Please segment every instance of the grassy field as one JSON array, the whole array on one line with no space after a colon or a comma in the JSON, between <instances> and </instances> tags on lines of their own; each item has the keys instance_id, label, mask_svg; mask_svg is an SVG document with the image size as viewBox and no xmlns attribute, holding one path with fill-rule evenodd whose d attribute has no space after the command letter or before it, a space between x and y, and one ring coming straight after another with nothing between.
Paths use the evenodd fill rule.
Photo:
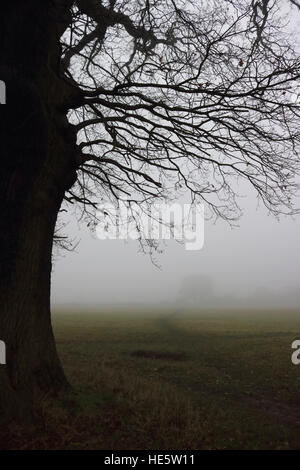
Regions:
<instances>
[{"instance_id":1,"label":"grassy field","mask_svg":"<svg viewBox=\"0 0 300 470\"><path fill-rule=\"evenodd\" d=\"M53 319L58 348L66 373L75 391L70 395L54 402L44 399L36 412L37 426L24 430L14 425L1 440L4 448L41 449L104 449L108 450L159 449L300 449L300 367L291 363L291 344L294 339L300 339L300 312L217 312L173 314L169 312L159 313L104 314L57 312Z\"/></svg>"}]
</instances>

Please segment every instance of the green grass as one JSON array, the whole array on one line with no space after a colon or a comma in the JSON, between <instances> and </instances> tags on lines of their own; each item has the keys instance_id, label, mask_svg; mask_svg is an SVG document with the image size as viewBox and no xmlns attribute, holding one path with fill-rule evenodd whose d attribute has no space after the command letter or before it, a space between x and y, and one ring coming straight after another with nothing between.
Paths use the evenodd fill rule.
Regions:
<instances>
[{"instance_id":1,"label":"green grass","mask_svg":"<svg viewBox=\"0 0 300 470\"><path fill-rule=\"evenodd\" d=\"M11 428L8 447L31 449L104 449L108 450L127 449L300 449L300 367L291 363L291 344L294 339L300 339L300 312L216 312L171 314L167 312L154 314L118 314L56 313L53 318L58 350L69 380L75 389L70 395L54 402L45 399L37 410L37 426L31 429Z\"/></svg>"}]
</instances>

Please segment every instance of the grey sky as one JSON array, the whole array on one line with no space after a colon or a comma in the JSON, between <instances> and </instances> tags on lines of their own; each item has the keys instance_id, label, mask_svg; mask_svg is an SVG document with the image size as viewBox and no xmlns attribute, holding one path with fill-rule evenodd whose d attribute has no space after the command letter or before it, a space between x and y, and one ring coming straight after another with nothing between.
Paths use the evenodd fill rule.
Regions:
<instances>
[{"instance_id":1,"label":"grey sky","mask_svg":"<svg viewBox=\"0 0 300 470\"><path fill-rule=\"evenodd\" d=\"M76 252L66 253L56 259L53 276L53 304L77 304L89 306L140 304L177 302L184 279L190 276L205 276L213 282L217 296L253 297L254 301L258 290L268 289L273 295L267 294L270 298L270 306L274 304L273 294L290 296L290 291L300 290L299 268L300 262L299 237L300 229L300 215L294 218L282 217L279 223L273 216L269 216L263 207L258 208L254 192L248 191L247 195L242 201L244 215L239 222L239 227L231 229L225 222L219 220L215 225L206 221L204 247L199 251L187 251L183 246L172 240L168 241L164 253L156 256L161 268L154 267L149 257L139 252L139 243L134 241L126 242L119 240L99 240L86 228L82 225L79 230L77 223L71 221L66 231L70 236L81 240ZM292 298L291 307L296 302Z\"/></svg>"},{"instance_id":2,"label":"grey sky","mask_svg":"<svg viewBox=\"0 0 300 470\"><path fill-rule=\"evenodd\" d=\"M211 280L219 300L211 305L232 306L231 295L240 298L239 306L259 305L270 306L285 304L292 307L298 306L300 287L299 269L300 263L299 237L300 229L300 215L294 218L282 217L279 223L273 216L268 216L265 207L257 208L255 192L246 187L244 193L245 197L239 201L245 213L239 222L239 227L232 229L223 220L213 224L206 221L204 248L199 251L188 251L174 241L169 241L163 254L157 256L161 269L154 266L148 256L139 253L139 243L132 241L127 243L115 240L100 241L83 225L79 228L73 216L65 232L72 238L82 239L75 253L66 253L57 259L54 266L52 292L52 302L54 306L63 305L76 306L125 306L135 304L149 305L155 303L167 304L179 301L180 293L183 284L188 277L204 277ZM296 26L297 15L293 16L293 30Z\"/></svg>"}]
</instances>

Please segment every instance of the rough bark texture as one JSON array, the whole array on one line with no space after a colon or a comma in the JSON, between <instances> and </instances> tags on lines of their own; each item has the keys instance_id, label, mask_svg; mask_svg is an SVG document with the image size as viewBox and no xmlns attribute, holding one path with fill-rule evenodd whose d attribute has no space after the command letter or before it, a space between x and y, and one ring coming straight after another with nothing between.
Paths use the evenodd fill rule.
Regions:
<instances>
[{"instance_id":1,"label":"rough bark texture","mask_svg":"<svg viewBox=\"0 0 300 470\"><path fill-rule=\"evenodd\" d=\"M65 192L76 180L75 151L76 137L66 118L67 102L76 98L71 86L59 75L60 57L59 39L68 24L70 0L18 0L9 2L2 2L0 22L0 78L6 82L7 92L7 104L0 107L0 156L1 160L0 183L0 339L5 341L7 349L7 365L0 365L0 420L13 418L22 419L30 417L34 399L41 391L56 392L68 387L56 350L50 318L50 287L52 240L57 215Z\"/></svg>"}]
</instances>

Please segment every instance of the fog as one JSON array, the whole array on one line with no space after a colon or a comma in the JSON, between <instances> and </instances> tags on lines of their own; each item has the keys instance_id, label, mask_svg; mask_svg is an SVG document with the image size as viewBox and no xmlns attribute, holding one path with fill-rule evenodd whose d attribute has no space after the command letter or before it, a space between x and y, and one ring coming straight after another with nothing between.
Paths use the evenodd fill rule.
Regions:
<instances>
[{"instance_id":1,"label":"fog","mask_svg":"<svg viewBox=\"0 0 300 470\"><path fill-rule=\"evenodd\" d=\"M149 255L141 253L139 243L135 241L111 240L99 240L93 232L82 223L78 224L74 215L64 215L64 220L68 222L64 233L79 244L74 252L56 252L54 261L52 285L52 303L55 308L110 308L114 309L143 308L194 308L198 309L217 308L296 308L300 306L300 282L299 278L300 252L299 248L300 216L290 217L282 216L278 222L262 205L258 206L255 193L248 188L240 202L245 213L238 222L239 226L232 228L226 222L219 220L215 223L205 221L204 247L197 251L187 251L184 246L173 240L166 241L163 253L156 253L154 264Z\"/></svg>"},{"instance_id":2,"label":"fog","mask_svg":"<svg viewBox=\"0 0 300 470\"><path fill-rule=\"evenodd\" d=\"M55 256L52 280L52 305L57 308L100 308L126 309L131 308L192 308L200 309L215 308L219 309L234 308L300 308L300 281L299 277L300 255L299 245L300 215L293 217L281 217L279 221L269 214L262 205L258 206L255 192L250 187L245 187L239 203L244 212L237 228L231 228L225 221L206 222L204 246L200 251L188 251L174 240L168 241L162 254L156 254L156 262L160 267L155 266L149 256L139 252L139 243L135 241L125 242L121 240L100 240L83 224L78 225L73 214L64 215L64 220L68 222L65 232L70 238L80 243L74 252L61 252ZM296 40L300 17L293 15L291 21L290 29L294 31ZM288 12L284 1L283 11ZM299 200L294 203L299 207Z\"/></svg>"}]
</instances>

